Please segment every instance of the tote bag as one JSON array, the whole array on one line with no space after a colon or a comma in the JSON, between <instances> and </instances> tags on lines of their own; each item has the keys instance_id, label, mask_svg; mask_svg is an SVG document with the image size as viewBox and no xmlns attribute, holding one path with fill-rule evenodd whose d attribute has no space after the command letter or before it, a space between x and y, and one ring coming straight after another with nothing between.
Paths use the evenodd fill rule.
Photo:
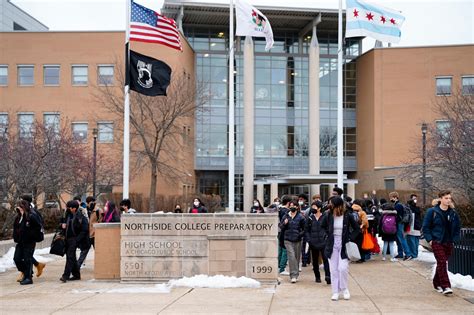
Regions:
<instances>
[{"instance_id":1,"label":"tote bag","mask_svg":"<svg viewBox=\"0 0 474 315\"><path fill-rule=\"evenodd\" d=\"M348 258L352 261L357 261L361 259L361 258L358 247L357 246L354 242L350 242L350 241L346 243L345 247Z\"/></svg>"}]
</instances>

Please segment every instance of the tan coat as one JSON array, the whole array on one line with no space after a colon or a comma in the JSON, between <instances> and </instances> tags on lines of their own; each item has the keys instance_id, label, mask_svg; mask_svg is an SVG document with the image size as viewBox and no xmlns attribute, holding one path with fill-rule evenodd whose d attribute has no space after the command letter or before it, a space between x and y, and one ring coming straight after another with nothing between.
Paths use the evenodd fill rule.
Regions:
<instances>
[{"instance_id":1,"label":"tan coat","mask_svg":"<svg viewBox=\"0 0 474 315\"><path fill-rule=\"evenodd\" d=\"M95 236L95 231L94 224L99 223L101 223L103 219L103 210L101 209L94 209L94 211L92 211L91 216L89 222L89 236L90 238L94 238ZM96 210L100 211L99 212L99 218L97 218Z\"/></svg>"},{"instance_id":2,"label":"tan coat","mask_svg":"<svg viewBox=\"0 0 474 315\"><path fill-rule=\"evenodd\" d=\"M354 204L352 207L353 210L358 213L359 219L359 223L361 227L362 232L365 232L368 228L369 225L367 215L362 209L359 205Z\"/></svg>"}]
</instances>

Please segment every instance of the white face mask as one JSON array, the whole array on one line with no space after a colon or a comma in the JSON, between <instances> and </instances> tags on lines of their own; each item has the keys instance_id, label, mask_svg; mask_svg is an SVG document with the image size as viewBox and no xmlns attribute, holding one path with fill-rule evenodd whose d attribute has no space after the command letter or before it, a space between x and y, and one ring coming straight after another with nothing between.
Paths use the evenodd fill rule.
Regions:
<instances>
[{"instance_id":1,"label":"white face mask","mask_svg":"<svg viewBox=\"0 0 474 315\"><path fill-rule=\"evenodd\" d=\"M304 201L300 201L297 203L301 206L304 205Z\"/></svg>"},{"instance_id":2,"label":"white face mask","mask_svg":"<svg viewBox=\"0 0 474 315\"><path fill-rule=\"evenodd\" d=\"M197 206L195 207L199 206L200 202L199 204L199 201L195 201L193 204L195 205L193 206Z\"/></svg>"},{"instance_id":3,"label":"white face mask","mask_svg":"<svg viewBox=\"0 0 474 315\"><path fill-rule=\"evenodd\" d=\"M259 203L258 202L254 202L254 206L257 207L259 206Z\"/></svg>"},{"instance_id":4,"label":"white face mask","mask_svg":"<svg viewBox=\"0 0 474 315\"><path fill-rule=\"evenodd\" d=\"M280 204L280 202L276 201L275 204L277 206L281 205Z\"/></svg>"}]
</instances>

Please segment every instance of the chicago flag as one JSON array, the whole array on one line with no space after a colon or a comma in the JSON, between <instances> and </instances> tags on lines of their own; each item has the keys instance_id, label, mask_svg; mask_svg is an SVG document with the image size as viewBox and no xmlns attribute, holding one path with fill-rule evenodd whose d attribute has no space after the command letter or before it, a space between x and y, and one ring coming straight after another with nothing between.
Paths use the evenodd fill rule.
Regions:
<instances>
[{"instance_id":1,"label":"chicago flag","mask_svg":"<svg viewBox=\"0 0 474 315\"><path fill-rule=\"evenodd\" d=\"M371 4L361 0L346 0L346 31L345 38L352 37L368 36L380 41L386 42L397 43L400 41L401 31L401 27L405 19L398 11Z\"/></svg>"}]
</instances>

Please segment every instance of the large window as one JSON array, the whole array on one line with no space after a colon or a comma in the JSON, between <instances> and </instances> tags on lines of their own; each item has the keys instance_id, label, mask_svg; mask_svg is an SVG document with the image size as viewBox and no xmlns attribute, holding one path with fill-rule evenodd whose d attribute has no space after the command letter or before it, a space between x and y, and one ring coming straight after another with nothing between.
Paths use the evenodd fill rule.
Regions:
<instances>
[{"instance_id":1,"label":"large window","mask_svg":"<svg viewBox=\"0 0 474 315\"><path fill-rule=\"evenodd\" d=\"M22 140L23 139L31 138L34 125L34 114L26 113L20 113L19 115L18 113L19 132L19 136Z\"/></svg>"},{"instance_id":2,"label":"large window","mask_svg":"<svg viewBox=\"0 0 474 315\"><path fill-rule=\"evenodd\" d=\"M449 121L447 120L440 120L436 121L436 133L438 141L438 147L445 147L449 146L450 140L450 131L451 125Z\"/></svg>"},{"instance_id":3,"label":"large window","mask_svg":"<svg viewBox=\"0 0 474 315\"><path fill-rule=\"evenodd\" d=\"M385 190L390 191L390 192L395 190L395 178L385 178L384 180Z\"/></svg>"},{"instance_id":4,"label":"large window","mask_svg":"<svg viewBox=\"0 0 474 315\"><path fill-rule=\"evenodd\" d=\"M60 66L58 65L44 65L43 69L44 73L44 85L49 86L57 86L59 85L60 71Z\"/></svg>"},{"instance_id":5,"label":"large window","mask_svg":"<svg viewBox=\"0 0 474 315\"><path fill-rule=\"evenodd\" d=\"M98 66L98 79L99 85L112 85L114 80L114 66L112 65L105 65L101 66Z\"/></svg>"},{"instance_id":6,"label":"large window","mask_svg":"<svg viewBox=\"0 0 474 315\"><path fill-rule=\"evenodd\" d=\"M8 114L6 113L0 113L0 138L4 137L8 131Z\"/></svg>"},{"instance_id":7,"label":"large window","mask_svg":"<svg viewBox=\"0 0 474 315\"><path fill-rule=\"evenodd\" d=\"M465 95L474 95L474 76L463 76L462 79L462 94Z\"/></svg>"},{"instance_id":8,"label":"large window","mask_svg":"<svg viewBox=\"0 0 474 315\"><path fill-rule=\"evenodd\" d=\"M7 86L8 84L8 66L6 65L0 65L0 86Z\"/></svg>"},{"instance_id":9,"label":"large window","mask_svg":"<svg viewBox=\"0 0 474 315\"><path fill-rule=\"evenodd\" d=\"M18 72L18 85L23 86L29 86L34 85L34 66L32 65L21 65L23 66L18 66L17 70Z\"/></svg>"},{"instance_id":10,"label":"large window","mask_svg":"<svg viewBox=\"0 0 474 315\"><path fill-rule=\"evenodd\" d=\"M76 142L80 142L83 143L87 142L88 130L88 124L86 121L85 123L79 122L74 122L73 124L72 122L72 127L73 137Z\"/></svg>"},{"instance_id":11,"label":"large window","mask_svg":"<svg viewBox=\"0 0 474 315\"><path fill-rule=\"evenodd\" d=\"M78 86L84 86L88 84L88 66L86 65L76 65L72 66L72 84Z\"/></svg>"},{"instance_id":12,"label":"large window","mask_svg":"<svg viewBox=\"0 0 474 315\"><path fill-rule=\"evenodd\" d=\"M107 143L112 143L114 139L113 128L113 123L111 122L100 122L97 124L98 128L98 139L97 137L98 142Z\"/></svg>"},{"instance_id":13,"label":"large window","mask_svg":"<svg viewBox=\"0 0 474 315\"><path fill-rule=\"evenodd\" d=\"M450 77L440 77L436 78L436 95L451 95L452 78Z\"/></svg>"},{"instance_id":14,"label":"large window","mask_svg":"<svg viewBox=\"0 0 474 315\"><path fill-rule=\"evenodd\" d=\"M44 125L46 129L51 131L55 133L55 134L59 134L60 126L60 115L57 113L45 113L43 117L43 119Z\"/></svg>"}]
</instances>

